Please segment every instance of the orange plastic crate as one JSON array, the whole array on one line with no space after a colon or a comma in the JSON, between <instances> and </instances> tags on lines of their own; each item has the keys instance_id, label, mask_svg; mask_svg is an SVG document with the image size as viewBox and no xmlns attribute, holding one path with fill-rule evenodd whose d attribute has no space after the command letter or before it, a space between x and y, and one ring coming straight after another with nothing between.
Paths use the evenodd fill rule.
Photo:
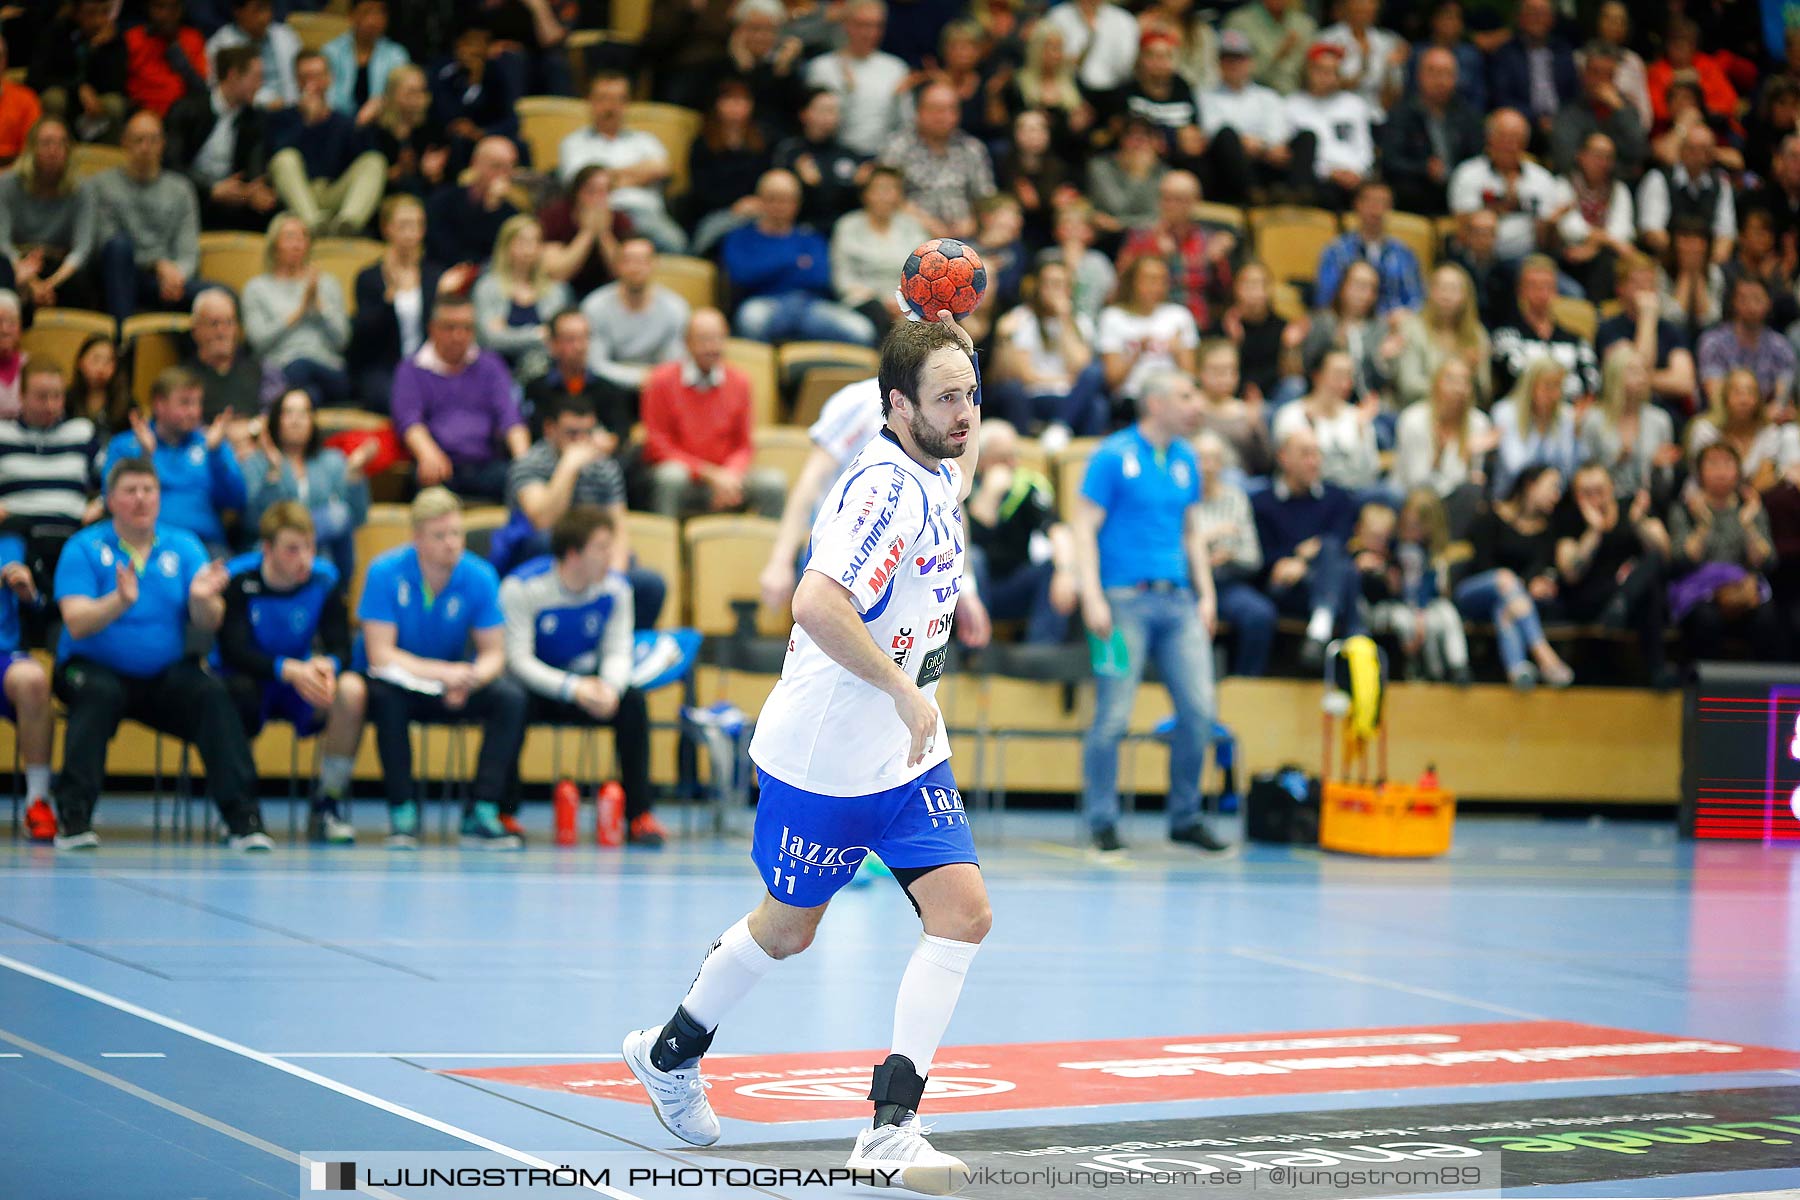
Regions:
<instances>
[{"instance_id":1,"label":"orange plastic crate","mask_svg":"<svg viewBox=\"0 0 1800 1200\"><path fill-rule=\"evenodd\" d=\"M1384 857L1430 857L1446 853L1451 844L1455 815L1455 797L1449 792L1390 782L1379 787L1328 781L1323 786L1319 843L1323 848L1348 853Z\"/></svg>"}]
</instances>

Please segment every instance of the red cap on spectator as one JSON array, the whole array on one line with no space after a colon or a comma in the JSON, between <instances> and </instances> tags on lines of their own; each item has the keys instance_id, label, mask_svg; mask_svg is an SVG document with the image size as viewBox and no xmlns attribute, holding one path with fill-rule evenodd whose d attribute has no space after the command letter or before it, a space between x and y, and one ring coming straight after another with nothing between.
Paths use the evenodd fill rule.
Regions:
<instances>
[{"instance_id":1,"label":"red cap on spectator","mask_svg":"<svg viewBox=\"0 0 1800 1200\"><path fill-rule=\"evenodd\" d=\"M1173 47L1178 46L1179 42L1175 35L1164 29L1158 28L1153 28L1140 35L1140 50L1144 49L1156 44L1166 44Z\"/></svg>"},{"instance_id":2,"label":"red cap on spectator","mask_svg":"<svg viewBox=\"0 0 1800 1200\"><path fill-rule=\"evenodd\" d=\"M1309 49L1307 55L1308 61L1328 57L1343 57L1343 48L1335 43L1323 41L1317 41Z\"/></svg>"}]
</instances>

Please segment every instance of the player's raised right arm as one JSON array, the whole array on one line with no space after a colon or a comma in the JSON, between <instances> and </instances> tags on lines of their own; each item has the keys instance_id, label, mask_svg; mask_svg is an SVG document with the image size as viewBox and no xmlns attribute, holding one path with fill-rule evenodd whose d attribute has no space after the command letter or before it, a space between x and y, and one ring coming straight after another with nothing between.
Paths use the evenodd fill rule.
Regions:
<instances>
[{"instance_id":1,"label":"player's raised right arm","mask_svg":"<svg viewBox=\"0 0 1800 1200\"><path fill-rule=\"evenodd\" d=\"M793 596L794 620L829 657L863 681L889 695L911 738L907 766L914 766L923 760L939 722L935 704L893 660L874 643L848 589L817 571L805 572Z\"/></svg>"}]
</instances>

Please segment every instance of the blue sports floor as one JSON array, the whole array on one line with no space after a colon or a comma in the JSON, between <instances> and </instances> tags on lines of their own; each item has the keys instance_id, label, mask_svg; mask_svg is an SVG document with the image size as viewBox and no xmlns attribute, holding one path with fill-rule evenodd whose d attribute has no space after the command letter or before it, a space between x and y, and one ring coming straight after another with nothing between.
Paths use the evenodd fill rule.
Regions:
<instances>
[{"instance_id":1,"label":"blue sports floor","mask_svg":"<svg viewBox=\"0 0 1800 1200\"><path fill-rule=\"evenodd\" d=\"M0 1198L307 1196L305 1160L330 1152L464 1152L508 1166L586 1162L611 1168L608 1183L582 1193L618 1196L865 1195L853 1186L634 1186L624 1168L721 1162L760 1143L827 1142L823 1164L841 1162L860 1120L725 1121L724 1159L680 1149L641 1103L444 1072L579 1063L616 1069L622 1033L666 1019L712 939L760 898L742 838L679 840L662 852L534 847L510 857L431 847L410 857L379 848L373 803L358 806L366 845L342 851L286 849L250 862L217 849L149 843L138 805L112 800L99 813L104 849L81 858L13 842L0 853ZM1682 844L1665 823L1463 818L1447 859L1384 863L1261 846L1215 861L1162 846L1149 816L1126 829L1132 860L1103 866L1074 849L1071 817L1012 814L999 838L974 815L995 909L995 929L972 969L946 1047L1149 1038L1195 1041L1245 1034L1559 1021L1800 1052L1800 853L1789 847ZM1586 1101L1657 1093L1800 1087L1794 1065L1659 1076L1618 1058L1566 1081L1338 1090L1319 1072L1287 1094L1209 1098L1201 1089L1159 1101L928 1114L939 1135L1059 1127L1079 1142L1086 1126L1155 1122L1167 1132L1252 1113L1273 1129L1285 1113L1433 1106L1477 1122L1484 1104L1540 1100L1548 1113L1609 1111ZM919 927L891 880L842 892L813 950L773 974L721 1028L710 1065L722 1071L732 1056L886 1047L895 985ZM1610 1155L1620 1177L1565 1183L1526 1180L1506 1195L1698 1196L1800 1187L1800 1144L1766 1132L1740 1166L1688 1157L1693 1145ZM502 1195L475 1189L393 1186L375 1195Z\"/></svg>"}]
</instances>

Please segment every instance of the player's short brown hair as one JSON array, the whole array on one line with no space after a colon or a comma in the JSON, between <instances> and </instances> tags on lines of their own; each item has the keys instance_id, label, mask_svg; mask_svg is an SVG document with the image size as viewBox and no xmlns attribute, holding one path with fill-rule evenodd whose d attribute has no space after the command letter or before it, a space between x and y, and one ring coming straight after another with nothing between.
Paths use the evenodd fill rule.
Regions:
<instances>
[{"instance_id":1,"label":"player's short brown hair","mask_svg":"<svg viewBox=\"0 0 1800 1200\"><path fill-rule=\"evenodd\" d=\"M912 321L903 319L893 323L882 344L878 380L881 396L881 409L884 421L891 410L891 396L896 391L916 403L924 369L932 354L943 348L962 350L962 344L955 332L934 321Z\"/></svg>"},{"instance_id":2,"label":"player's short brown hair","mask_svg":"<svg viewBox=\"0 0 1800 1200\"><path fill-rule=\"evenodd\" d=\"M595 504L578 504L572 506L553 524L550 535L550 550L553 558L559 561L571 554L583 551L595 533L604 531L611 535L617 535L617 522L611 512Z\"/></svg>"},{"instance_id":3,"label":"player's short brown hair","mask_svg":"<svg viewBox=\"0 0 1800 1200\"><path fill-rule=\"evenodd\" d=\"M307 508L296 500L284 500L271 505L264 513L259 522L258 530L260 539L266 543L274 543L282 531L296 531L308 537L316 536L315 525Z\"/></svg>"}]
</instances>

